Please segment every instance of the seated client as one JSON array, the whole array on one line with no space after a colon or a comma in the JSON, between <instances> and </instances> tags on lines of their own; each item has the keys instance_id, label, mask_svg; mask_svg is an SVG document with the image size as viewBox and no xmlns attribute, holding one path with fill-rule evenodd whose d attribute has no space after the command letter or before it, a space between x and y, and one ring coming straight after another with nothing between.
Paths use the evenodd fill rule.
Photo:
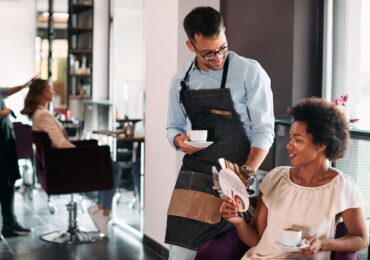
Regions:
<instances>
[{"instance_id":1,"label":"seated client","mask_svg":"<svg viewBox=\"0 0 370 260\"><path fill-rule=\"evenodd\" d=\"M241 240L252 248L248 250L242 259L284 259L299 258L303 255L310 255L315 259L330 259L330 251L345 252L358 251L368 246L368 231L363 210L363 199L358 187L353 179L337 169L330 166L329 161L334 161L344 156L349 143L348 121L343 113L334 105L322 99L316 98L309 98L301 101L290 109L289 113L294 121L290 130L290 140L287 146L291 167L278 167L274 169L265 177L260 186L261 192L254 216L249 224L239 217L236 206L229 198L225 198L220 210L224 218L234 224ZM277 244L281 230L287 228L297 228L302 230L302 237L306 239L307 245L296 253L287 252ZM335 228L337 223L343 220L349 234L335 240Z\"/></svg>"},{"instance_id":2,"label":"seated client","mask_svg":"<svg viewBox=\"0 0 370 260\"><path fill-rule=\"evenodd\" d=\"M24 108L21 113L29 116L32 120L33 123L32 130L47 132L51 141L53 146L57 148L73 148L76 146L68 141L66 131L57 119L51 114L47 108L53 97L53 92L51 87L46 80L36 79L32 83L29 88L29 91L25 99ZM114 174L113 179L113 189L100 191L98 193L98 200L97 205L89 207L88 211L94 223L101 233L108 234L108 224L113 196L115 192L119 178L119 173L116 169L118 168L113 163L113 172Z\"/></svg>"}]
</instances>

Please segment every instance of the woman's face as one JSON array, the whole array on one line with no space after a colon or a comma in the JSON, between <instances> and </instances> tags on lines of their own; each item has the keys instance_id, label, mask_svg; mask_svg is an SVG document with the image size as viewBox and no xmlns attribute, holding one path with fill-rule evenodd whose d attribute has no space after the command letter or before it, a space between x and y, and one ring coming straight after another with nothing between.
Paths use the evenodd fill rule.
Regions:
<instances>
[{"instance_id":1,"label":"woman's face","mask_svg":"<svg viewBox=\"0 0 370 260\"><path fill-rule=\"evenodd\" d=\"M43 92L44 100L48 102L51 102L53 97L53 92L51 87L48 83L47 85L43 90Z\"/></svg>"},{"instance_id":2,"label":"woman's face","mask_svg":"<svg viewBox=\"0 0 370 260\"><path fill-rule=\"evenodd\" d=\"M301 121L295 121L292 125L290 131L290 140L287 146L288 153L290 161L292 166L303 166L314 162L323 156L322 150L319 145L313 143L313 136L306 131L307 127L306 123Z\"/></svg>"}]
</instances>

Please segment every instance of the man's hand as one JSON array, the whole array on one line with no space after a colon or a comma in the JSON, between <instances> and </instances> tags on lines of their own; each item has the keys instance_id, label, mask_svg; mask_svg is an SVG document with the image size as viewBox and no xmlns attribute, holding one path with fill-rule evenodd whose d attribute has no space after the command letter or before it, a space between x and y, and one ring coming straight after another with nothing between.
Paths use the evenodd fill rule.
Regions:
<instances>
[{"instance_id":1,"label":"man's hand","mask_svg":"<svg viewBox=\"0 0 370 260\"><path fill-rule=\"evenodd\" d=\"M181 133L183 134L178 135L174 138L174 142L175 146L181 150L183 152L187 154L191 154L193 153L201 150L205 148L199 147L194 147L190 145L183 143L188 140L189 140L189 138L185 133Z\"/></svg>"},{"instance_id":2,"label":"man's hand","mask_svg":"<svg viewBox=\"0 0 370 260\"><path fill-rule=\"evenodd\" d=\"M245 165L239 166L238 164L230 162L231 161L225 160L224 159L226 168L231 170L232 171L240 178L243 183L247 188L253 184L255 180L255 174L254 170L250 167Z\"/></svg>"}]
</instances>

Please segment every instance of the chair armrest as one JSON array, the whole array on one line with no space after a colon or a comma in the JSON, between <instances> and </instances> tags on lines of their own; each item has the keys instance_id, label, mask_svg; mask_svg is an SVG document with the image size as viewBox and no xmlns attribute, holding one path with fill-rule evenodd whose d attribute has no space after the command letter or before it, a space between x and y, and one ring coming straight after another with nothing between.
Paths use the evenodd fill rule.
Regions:
<instances>
[{"instance_id":1,"label":"chair armrest","mask_svg":"<svg viewBox=\"0 0 370 260\"><path fill-rule=\"evenodd\" d=\"M109 146L82 146L82 147L58 149L54 148L50 150L48 164L46 165L48 174L47 179L48 194L64 194L74 192L81 192L97 190L110 189L113 185L112 162L110 155L110 150Z\"/></svg>"},{"instance_id":2,"label":"chair armrest","mask_svg":"<svg viewBox=\"0 0 370 260\"><path fill-rule=\"evenodd\" d=\"M95 145L96 146L98 145L98 141L95 139L90 139L88 140L82 140L72 141L73 144L77 146L75 147L87 146L91 146Z\"/></svg>"},{"instance_id":3,"label":"chair armrest","mask_svg":"<svg viewBox=\"0 0 370 260\"><path fill-rule=\"evenodd\" d=\"M334 260L356 260L356 253L354 252L332 252L331 255L331 259ZM341 222L337 224L336 229L335 238L339 238L344 236L348 233L345 225L344 222Z\"/></svg>"}]
</instances>

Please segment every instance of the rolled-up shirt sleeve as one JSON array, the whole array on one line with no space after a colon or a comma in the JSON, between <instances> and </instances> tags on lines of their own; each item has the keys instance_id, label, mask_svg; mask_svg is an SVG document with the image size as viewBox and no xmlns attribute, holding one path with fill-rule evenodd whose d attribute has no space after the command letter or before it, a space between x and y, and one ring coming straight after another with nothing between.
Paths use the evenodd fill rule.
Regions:
<instances>
[{"instance_id":1,"label":"rolled-up shirt sleeve","mask_svg":"<svg viewBox=\"0 0 370 260\"><path fill-rule=\"evenodd\" d=\"M166 128L167 138L172 147L176 149L176 148L173 142L175 136L182 133L186 132L187 128L187 118L184 107L180 101L179 95L180 87L180 80L178 77L174 76L170 83L169 102L167 118L167 124Z\"/></svg>"},{"instance_id":2,"label":"rolled-up shirt sleeve","mask_svg":"<svg viewBox=\"0 0 370 260\"><path fill-rule=\"evenodd\" d=\"M245 83L245 87L247 95L247 107L250 120L250 125L247 130L249 139L250 139L252 147L256 147L267 151L269 150L274 140L274 123L275 121L273 109L273 98L270 79L266 73L258 63L257 66L257 70L252 74L247 75Z\"/></svg>"}]
</instances>

